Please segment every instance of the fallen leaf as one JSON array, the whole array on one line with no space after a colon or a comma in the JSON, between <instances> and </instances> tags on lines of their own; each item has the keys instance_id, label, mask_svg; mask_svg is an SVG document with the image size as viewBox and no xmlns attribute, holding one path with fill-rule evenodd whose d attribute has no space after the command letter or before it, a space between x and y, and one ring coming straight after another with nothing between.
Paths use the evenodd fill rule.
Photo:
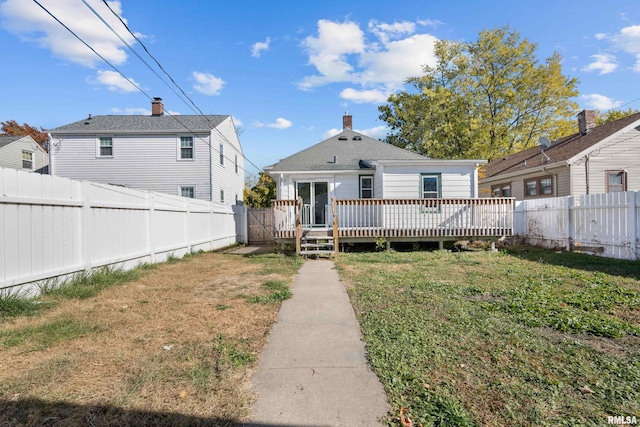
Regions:
<instances>
[{"instance_id":1,"label":"fallen leaf","mask_svg":"<svg viewBox=\"0 0 640 427\"><path fill-rule=\"evenodd\" d=\"M593 389L592 391L588 386L582 386L577 389L584 394L590 394L594 393Z\"/></svg>"},{"instance_id":2,"label":"fallen leaf","mask_svg":"<svg viewBox=\"0 0 640 427\"><path fill-rule=\"evenodd\" d=\"M401 408L400 412L400 416L401 422L403 427L413 427L413 424L411 420L406 413L408 412L408 408Z\"/></svg>"},{"instance_id":3,"label":"fallen leaf","mask_svg":"<svg viewBox=\"0 0 640 427\"><path fill-rule=\"evenodd\" d=\"M180 399L182 399L186 398L188 394L187 391L183 390L181 391L180 391L179 395L178 395Z\"/></svg>"}]
</instances>

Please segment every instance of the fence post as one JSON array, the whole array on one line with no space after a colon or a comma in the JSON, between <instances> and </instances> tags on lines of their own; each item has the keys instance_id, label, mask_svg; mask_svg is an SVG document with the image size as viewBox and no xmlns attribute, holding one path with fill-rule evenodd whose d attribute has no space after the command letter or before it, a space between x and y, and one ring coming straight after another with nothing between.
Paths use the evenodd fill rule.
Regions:
<instances>
[{"instance_id":1,"label":"fence post","mask_svg":"<svg viewBox=\"0 0 640 427\"><path fill-rule=\"evenodd\" d=\"M575 196L567 196L566 212L567 224L567 233L566 250L571 251L573 245L575 233L575 222L574 218L575 210Z\"/></svg>"},{"instance_id":2,"label":"fence post","mask_svg":"<svg viewBox=\"0 0 640 427\"><path fill-rule=\"evenodd\" d=\"M155 200L153 192L147 192L148 206L147 226L148 232L148 242L150 257L150 261L152 264L156 262L155 239L154 233L155 211Z\"/></svg>"},{"instance_id":3,"label":"fence post","mask_svg":"<svg viewBox=\"0 0 640 427\"><path fill-rule=\"evenodd\" d=\"M187 199L184 204L185 208L185 212L184 217L185 218L184 229L186 242L187 253L191 253L190 224L189 218L190 214L190 201Z\"/></svg>"},{"instance_id":4,"label":"fence post","mask_svg":"<svg viewBox=\"0 0 640 427\"><path fill-rule=\"evenodd\" d=\"M629 223L629 234L632 238L631 247L632 252L633 260L637 260L640 258L638 252L638 241L640 237L639 235L638 222L638 195L639 191L634 191L629 193L631 197L629 209L631 210L627 216Z\"/></svg>"},{"instance_id":5,"label":"fence post","mask_svg":"<svg viewBox=\"0 0 640 427\"><path fill-rule=\"evenodd\" d=\"M91 212L91 183L88 181L83 181L83 194L82 217L81 242L83 249L81 253L82 258L82 263L86 272L90 272L92 265L92 240L91 235L92 225L91 221L92 217Z\"/></svg>"}]
</instances>

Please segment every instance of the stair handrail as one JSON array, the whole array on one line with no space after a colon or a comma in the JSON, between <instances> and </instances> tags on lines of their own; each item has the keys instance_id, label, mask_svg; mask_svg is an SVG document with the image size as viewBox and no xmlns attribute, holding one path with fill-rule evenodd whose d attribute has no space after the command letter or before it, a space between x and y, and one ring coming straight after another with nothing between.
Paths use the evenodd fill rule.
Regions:
<instances>
[{"instance_id":1,"label":"stair handrail","mask_svg":"<svg viewBox=\"0 0 640 427\"><path fill-rule=\"evenodd\" d=\"M296 242L296 254L299 255L301 254L301 249L302 227L302 220L301 216L302 208L302 198L298 197L296 202L295 223L296 230L295 234Z\"/></svg>"}]
</instances>

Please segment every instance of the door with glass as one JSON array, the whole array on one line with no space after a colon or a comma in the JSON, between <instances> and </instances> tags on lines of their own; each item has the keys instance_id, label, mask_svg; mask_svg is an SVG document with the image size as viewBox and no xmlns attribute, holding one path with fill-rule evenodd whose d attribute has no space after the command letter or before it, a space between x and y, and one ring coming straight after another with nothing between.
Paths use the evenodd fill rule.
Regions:
<instances>
[{"instance_id":1,"label":"door with glass","mask_svg":"<svg viewBox=\"0 0 640 427\"><path fill-rule=\"evenodd\" d=\"M328 182L296 182L296 195L302 199L302 220L303 226L325 226L327 222L328 188Z\"/></svg>"}]
</instances>

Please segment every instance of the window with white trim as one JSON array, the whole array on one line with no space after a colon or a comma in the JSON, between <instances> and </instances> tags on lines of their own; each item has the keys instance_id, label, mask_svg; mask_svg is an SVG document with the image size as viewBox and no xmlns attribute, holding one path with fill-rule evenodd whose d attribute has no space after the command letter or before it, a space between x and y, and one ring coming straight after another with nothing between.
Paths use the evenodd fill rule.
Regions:
<instances>
[{"instance_id":1,"label":"window with white trim","mask_svg":"<svg viewBox=\"0 0 640 427\"><path fill-rule=\"evenodd\" d=\"M421 174L421 187L420 192L421 198L441 198L441 174Z\"/></svg>"},{"instance_id":2,"label":"window with white trim","mask_svg":"<svg viewBox=\"0 0 640 427\"><path fill-rule=\"evenodd\" d=\"M28 170L33 170L33 152L25 151L27 150L22 150L22 168Z\"/></svg>"},{"instance_id":3,"label":"window with white trim","mask_svg":"<svg viewBox=\"0 0 640 427\"><path fill-rule=\"evenodd\" d=\"M220 203L224 203L225 201L225 194L224 189L221 189L220 192Z\"/></svg>"},{"instance_id":4,"label":"window with white trim","mask_svg":"<svg viewBox=\"0 0 640 427\"><path fill-rule=\"evenodd\" d=\"M112 137L100 137L99 140L99 156L102 157L112 157L113 155L113 141Z\"/></svg>"},{"instance_id":5,"label":"window with white trim","mask_svg":"<svg viewBox=\"0 0 640 427\"><path fill-rule=\"evenodd\" d=\"M224 165L224 148L223 144L220 144L219 146L220 164L220 165Z\"/></svg>"},{"instance_id":6,"label":"window with white trim","mask_svg":"<svg viewBox=\"0 0 640 427\"><path fill-rule=\"evenodd\" d=\"M238 160L238 156L236 153L235 158L235 173L237 174L239 169Z\"/></svg>"},{"instance_id":7,"label":"window with white trim","mask_svg":"<svg viewBox=\"0 0 640 427\"><path fill-rule=\"evenodd\" d=\"M606 171L607 182L606 183L606 192L622 192L626 191L626 171Z\"/></svg>"},{"instance_id":8,"label":"window with white trim","mask_svg":"<svg viewBox=\"0 0 640 427\"><path fill-rule=\"evenodd\" d=\"M195 198L195 187L193 186L181 186L180 189L181 195L182 197L191 198Z\"/></svg>"},{"instance_id":9,"label":"window with white trim","mask_svg":"<svg viewBox=\"0 0 640 427\"><path fill-rule=\"evenodd\" d=\"M366 199L373 198L373 176L368 175L359 177L360 185L360 191L359 198Z\"/></svg>"},{"instance_id":10,"label":"window with white trim","mask_svg":"<svg viewBox=\"0 0 640 427\"><path fill-rule=\"evenodd\" d=\"M180 136L180 159L194 159L194 151L193 136Z\"/></svg>"}]
</instances>

